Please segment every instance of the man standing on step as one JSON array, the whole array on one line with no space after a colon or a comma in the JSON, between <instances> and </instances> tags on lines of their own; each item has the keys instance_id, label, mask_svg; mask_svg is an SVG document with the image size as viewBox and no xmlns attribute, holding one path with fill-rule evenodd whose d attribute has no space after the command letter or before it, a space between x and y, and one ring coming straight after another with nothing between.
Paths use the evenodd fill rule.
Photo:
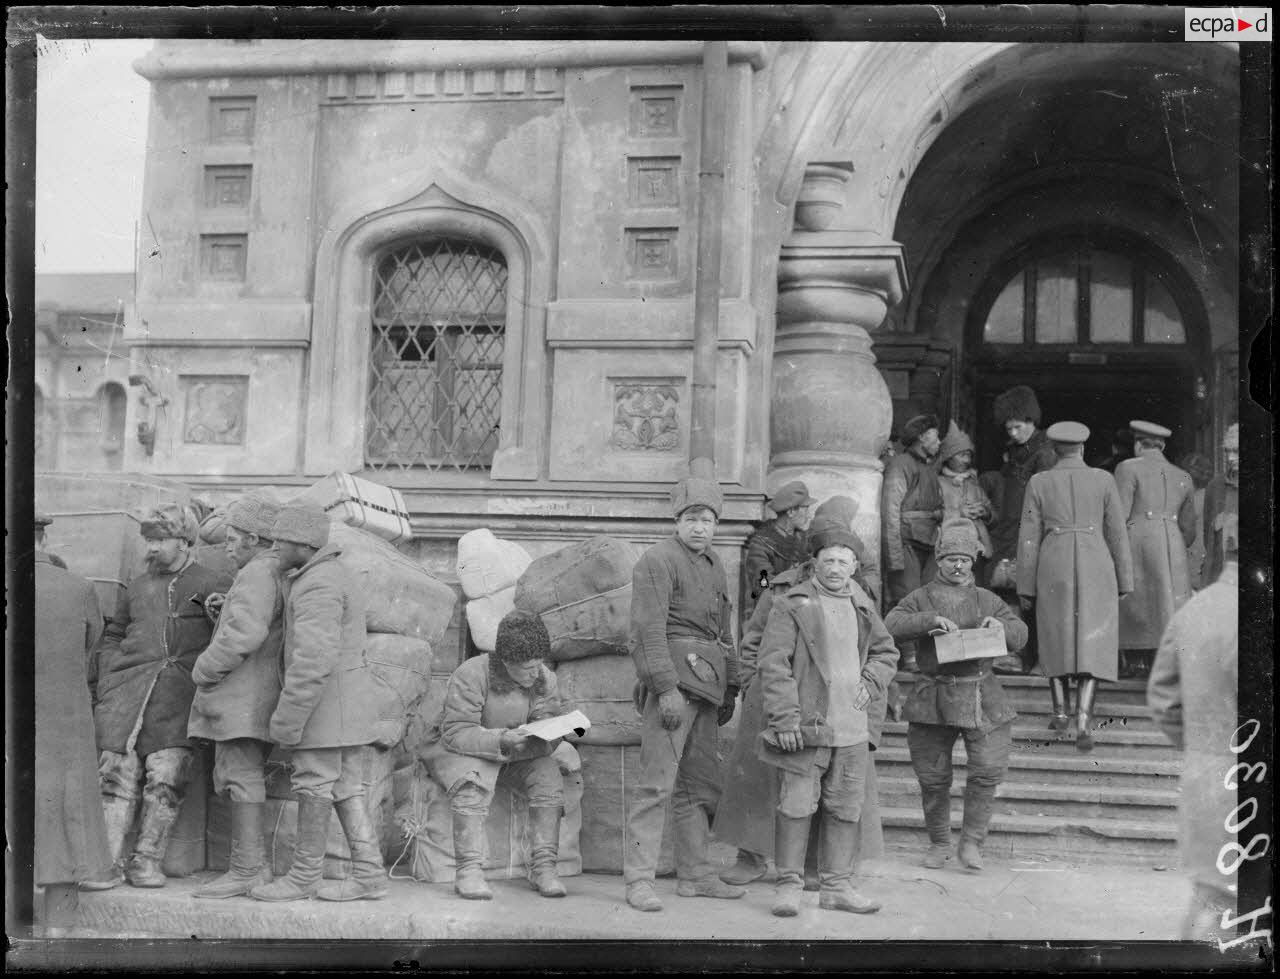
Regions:
<instances>
[{"instance_id":1,"label":"man standing on step","mask_svg":"<svg viewBox=\"0 0 1280 979\"><path fill-rule=\"evenodd\" d=\"M709 823L720 797L717 728L731 720L738 691L737 656L732 637L731 610L725 571L711 545L722 506L722 494L705 459L693 461L690 475L671 490L676 534L648 548L634 569L629 648L637 671L636 702L643 719L639 771L633 790L623 863L628 904L639 911L660 911L663 905L653 889L667 806L670 799L679 895L684 897L741 898L746 890L720 881L708 857Z\"/></svg>"},{"instance_id":2,"label":"man standing on step","mask_svg":"<svg viewBox=\"0 0 1280 979\"><path fill-rule=\"evenodd\" d=\"M806 485L800 481L792 481L781 487L767 503L777 516L757 529L748 540L744 560L744 568L750 605L744 611L744 615L749 615L760 595L768 589L773 578L808 559L806 533L812 515L811 506L817 501L809 495Z\"/></svg>"},{"instance_id":3,"label":"man standing on step","mask_svg":"<svg viewBox=\"0 0 1280 979\"><path fill-rule=\"evenodd\" d=\"M1093 737L1090 727L1098 680L1116 681L1119 633L1119 601L1133 590L1132 560L1123 511L1114 478L1104 470L1088 467L1081 456L1090 431L1083 424L1067 421L1052 424L1046 433L1059 459L1053 469L1032 476L1025 492L1017 566L1017 589L1024 612L1034 610L1040 661L1049 680L1054 716L1049 728L1061 731L1069 726L1069 678L1078 679L1076 748L1084 753L1093 750Z\"/></svg>"},{"instance_id":4,"label":"man standing on step","mask_svg":"<svg viewBox=\"0 0 1280 979\"><path fill-rule=\"evenodd\" d=\"M249 493L233 502L226 512L226 552L239 570L223 602L213 640L193 665L192 678L198 688L191 708L188 737L214 741L213 790L229 798L231 814L230 862L227 872L194 892L196 898L222 899L247 894L253 886L273 879L264 851L265 765L270 752L269 721L278 701L282 668L284 591L279 556L269 535L280 506L261 495Z\"/></svg>"},{"instance_id":5,"label":"man standing on step","mask_svg":"<svg viewBox=\"0 0 1280 979\"><path fill-rule=\"evenodd\" d=\"M231 579L196 562L192 553L197 528L187 508L175 503L157 507L142 518L139 529L146 543L146 569L131 580L91 659L89 680L95 703L94 709L104 813L115 868L109 877L81 883L82 890L114 888L125 876L134 887L158 888L166 885L161 863L189 781L195 750L186 733L195 688L190 672L197 657L209 643L213 629L203 604L210 595L226 592ZM141 813L133 855L124 867L123 844L137 813L141 794Z\"/></svg>"},{"instance_id":6,"label":"man standing on step","mask_svg":"<svg viewBox=\"0 0 1280 979\"><path fill-rule=\"evenodd\" d=\"M910 419L904 424L901 435L904 451L890 459L885 470L882 491L881 527L883 566L886 573L886 605L893 605L934 576L933 545L943 513L943 505L933 460L940 447L938 419L932 415L920 415ZM902 668L908 672L916 670L914 645L908 643L901 650Z\"/></svg>"},{"instance_id":7,"label":"man standing on step","mask_svg":"<svg viewBox=\"0 0 1280 979\"><path fill-rule=\"evenodd\" d=\"M951 858L951 817L952 751L958 736L964 739L967 762L962 832L958 853L961 864L972 870L982 870L981 847L986 837L996 791L1007 772L1012 744L1012 723L1017 714L1007 699L989 658L939 664L933 634L978 628L1000 628L1007 651L1014 654L1027 642L1028 628L998 595L977 585L972 570L981 545L970 519L944 524L935 551L939 569L935 580L911 593L885 615L885 626L895 640L916 640L921 672L904 710L911 761L921 788L925 825L931 842L923 866L938 870Z\"/></svg>"},{"instance_id":8,"label":"man standing on step","mask_svg":"<svg viewBox=\"0 0 1280 979\"><path fill-rule=\"evenodd\" d=\"M854 863L872 763L871 756L883 726L889 685L897 670L898 651L870 600L853 582L858 542L851 532L835 525L824 525L810 537L814 558L812 574L773 601L760 647L760 679L769 726L760 738L759 759L781 771L775 823L774 857L778 872L772 913L785 918L798 914L812 817L822 807L818 864L821 909L870 914L881 906L853 888Z\"/></svg>"},{"instance_id":9,"label":"man standing on step","mask_svg":"<svg viewBox=\"0 0 1280 979\"><path fill-rule=\"evenodd\" d=\"M1190 474L1170 463L1163 454L1166 439L1173 433L1167 428L1147 421L1135 420L1129 423L1134 436L1134 457L1119 463L1114 472L1127 527L1134 568L1134 591L1120 606L1120 676L1148 676L1153 655L1171 617L1191 596L1188 548L1196 538L1195 489Z\"/></svg>"},{"instance_id":10,"label":"man standing on step","mask_svg":"<svg viewBox=\"0 0 1280 979\"><path fill-rule=\"evenodd\" d=\"M329 520L319 508L283 505L270 531L286 584L284 669L281 693L268 725L271 741L292 750L292 788L297 797L297 834L291 868L286 876L251 888L249 896L262 901L281 902L317 898L335 901L383 898L388 892L378 833L367 809L366 796L378 748L393 745L402 734L398 694L373 675L363 657L366 638L366 600L349 571L338 561L340 549L329 543ZM330 809L336 809L351 852L352 876L321 886Z\"/></svg>"}]
</instances>

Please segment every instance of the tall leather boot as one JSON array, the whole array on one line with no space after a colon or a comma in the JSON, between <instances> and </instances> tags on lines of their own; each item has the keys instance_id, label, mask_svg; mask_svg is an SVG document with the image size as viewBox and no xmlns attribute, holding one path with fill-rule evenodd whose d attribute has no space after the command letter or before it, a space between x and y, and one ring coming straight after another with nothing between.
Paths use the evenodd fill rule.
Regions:
<instances>
[{"instance_id":1,"label":"tall leather boot","mask_svg":"<svg viewBox=\"0 0 1280 979\"><path fill-rule=\"evenodd\" d=\"M1091 725L1098 680L1091 676L1086 676L1079 681L1077 697L1077 726L1076 747L1079 752L1092 752L1094 745L1094 740Z\"/></svg>"},{"instance_id":2,"label":"tall leather boot","mask_svg":"<svg viewBox=\"0 0 1280 979\"><path fill-rule=\"evenodd\" d=\"M298 792L297 832L292 862L288 875L251 888L248 895L257 900L272 902L285 902L310 899L318 889L322 878L329 819L333 805L331 799Z\"/></svg>"},{"instance_id":3,"label":"tall leather boot","mask_svg":"<svg viewBox=\"0 0 1280 979\"><path fill-rule=\"evenodd\" d=\"M542 897L557 898L566 896L566 890L557 875L558 839L562 811L560 807L537 807L529 806L528 813L531 837L530 882Z\"/></svg>"},{"instance_id":4,"label":"tall leather boot","mask_svg":"<svg viewBox=\"0 0 1280 979\"><path fill-rule=\"evenodd\" d=\"M930 846L922 864L928 869L941 869L951 858L951 819L950 784L928 786L921 784L922 804L925 826L929 836Z\"/></svg>"},{"instance_id":5,"label":"tall leather boot","mask_svg":"<svg viewBox=\"0 0 1280 979\"><path fill-rule=\"evenodd\" d=\"M852 884L854 861L858 839L859 823L837 820L831 814L824 811L822 819L819 908L863 914L878 911L882 905L865 897L855 890Z\"/></svg>"},{"instance_id":6,"label":"tall leather boot","mask_svg":"<svg viewBox=\"0 0 1280 979\"><path fill-rule=\"evenodd\" d=\"M256 885L270 882L274 877L266 862L263 832L265 802L231 800L230 804L231 822L231 837L229 867L225 873L194 892L194 898L211 899L223 899L247 894Z\"/></svg>"},{"instance_id":7,"label":"tall leather boot","mask_svg":"<svg viewBox=\"0 0 1280 979\"><path fill-rule=\"evenodd\" d=\"M79 882L79 889L86 891L96 891L112 889L125 881L124 841L138 811L139 801L138 797L126 798L115 796L102 796L102 802L106 826L106 835L112 866L103 876Z\"/></svg>"},{"instance_id":8,"label":"tall leather boot","mask_svg":"<svg viewBox=\"0 0 1280 979\"><path fill-rule=\"evenodd\" d=\"M455 811L453 815L453 831L456 872L454 890L461 897L471 900L491 900L493 895L485 879L483 871L483 847L485 836L485 815L460 813Z\"/></svg>"},{"instance_id":9,"label":"tall leather boot","mask_svg":"<svg viewBox=\"0 0 1280 979\"><path fill-rule=\"evenodd\" d=\"M357 796L335 802L334 806L351 852L352 869L349 878L320 885L315 896L319 899L328 901L375 900L385 897L389 890L378 837L363 796Z\"/></svg>"},{"instance_id":10,"label":"tall leather boot","mask_svg":"<svg viewBox=\"0 0 1280 979\"><path fill-rule=\"evenodd\" d=\"M737 886L741 886L752 882L764 876L767 870L767 861L762 855L739 848L737 852L736 860L734 864L720 873L720 879L726 883Z\"/></svg>"},{"instance_id":11,"label":"tall leather boot","mask_svg":"<svg viewBox=\"0 0 1280 979\"><path fill-rule=\"evenodd\" d=\"M173 824L177 817L183 795L182 791L165 785L158 791L144 791L140 824L133 855L126 868L126 877L130 885L141 888L159 888L165 886L166 879L161 869L161 865Z\"/></svg>"},{"instance_id":12,"label":"tall leather boot","mask_svg":"<svg viewBox=\"0 0 1280 979\"><path fill-rule=\"evenodd\" d=\"M1065 676L1049 677L1049 688L1052 704L1053 716L1049 723L1049 729L1056 731L1066 731L1070 724L1069 688L1068 680Z\"/></svg>"},{"instance_id":13,"label":"tall leather boot","mask_svg":"<svg viewBox=\"0 0 1280 979\"><path fill-rule=\"evenodd\" d=\"M961 838L958 850L959 859L962 865L971 870L979 871L983 869L981 846L985 840L993 808L996 789L994 785L978 784L970 780L966 782L964 797L964 809Z\"/></svg>"},{"instance_id":14,"label":"tall leather boot","mask_svg":"<svg viewBox=\"0 0 1280 979\"><path fill-rule=\"evenodd\" d=\"M811 817L791 818L778 813L775 816L775 864L777 872L772 909L772 915L783 917L796 916L799 912L800 901L804 888L804 868L806 852L808 847Z\"/></svg>"}]
</instances>

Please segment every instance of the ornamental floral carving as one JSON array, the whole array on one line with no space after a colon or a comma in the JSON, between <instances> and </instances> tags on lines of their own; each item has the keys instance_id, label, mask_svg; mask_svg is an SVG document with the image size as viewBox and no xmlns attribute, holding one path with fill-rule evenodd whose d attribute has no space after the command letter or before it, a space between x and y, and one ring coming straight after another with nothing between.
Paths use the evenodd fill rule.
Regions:
<instances>
[{"instance_id":1,"label":"ornamental floral carving","mask_svg":"<svg viewBox=\"0 0 1280 979\"><path fill-rule=\"evenodd\" d=\"M184 442L200 444L243 444L248 383L248 376L230 375L222 376L182 377L186 407L184 433Z\"/></svg>"},{"instance_id":2,"label":"ornamental floral carving","mask_svg":"<svg viewBox=\"0 0 1280 979\"><path fill-rule=\"evenodd\" d=\"M622 384L615 387L615 405L612 443L615 448L632 451L674 452L678 447L680 441L678 414L679 395L675 386L668 384Z\"/></svg>"}]
</instances>

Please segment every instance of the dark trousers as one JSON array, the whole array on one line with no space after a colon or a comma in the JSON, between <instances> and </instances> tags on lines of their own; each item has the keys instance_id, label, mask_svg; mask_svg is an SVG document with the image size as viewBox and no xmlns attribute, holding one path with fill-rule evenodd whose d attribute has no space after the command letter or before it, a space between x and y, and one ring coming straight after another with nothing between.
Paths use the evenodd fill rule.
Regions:
<instances>
[{"instance_id":1,"label":"dark trousers","mask_svg":"<svg viewBox=\"0 0 1280 979\"><path fill-rule=\"evenodd\" d=\"M980 843L985 837L995 791L1007 772L1012 743L1012 720L985 732L979 729L917 723L908 724L908 745L913 768L921 787L926 825L933 843L946 843L950 833L950 791L953 776L952 751L957 737L964 737L968 772L965 790L964 833Z\"/></svg>"}]
</instances>

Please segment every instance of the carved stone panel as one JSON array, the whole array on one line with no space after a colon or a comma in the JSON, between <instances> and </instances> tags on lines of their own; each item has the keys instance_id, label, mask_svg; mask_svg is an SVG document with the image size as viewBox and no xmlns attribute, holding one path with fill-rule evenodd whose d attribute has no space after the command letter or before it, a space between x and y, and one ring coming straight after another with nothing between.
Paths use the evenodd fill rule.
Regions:
<instances>
[{"instance_id":1,"label":"carved stone panel","mask_svg":"<svg viewBox=\"0 0 1280 979\"><path fill-rule=\"evenodd\" d=\"M680 157L632 157L628 159L629 179L629 203L635 207L674 207L679 205L678 184Z\"/></svg>"},{"instance_id":2,"label":"carved stone panel","mask_svg":"<svg viewBox=\"0 0 1280 979\"><path fill-rule=\"evenodd\" d=\"M682 86L632 86L630 110L630 136L635 137L675 137L681 134L680 121Z\"/></svg>"},{"instance_id":3,"label":"carved stone panel","mask_svg":"<svg viewBox=\"0 0 1280 979\"><path fill-rule=\"evenodd\" d=\"M626 238L627 278L634 280L674 280L678 273L676 241L677 228L629 228L625 230Z\"/></svg>"},{"instance_id":4,"label":"carved stone panel","mask_svg":"<svg viewBox=\"0 0 1280 979\"><path fill-rule=\"evenodd\" d=\"M221 445L244 444L248 383L248 375L181 375L180 384L184 393L185 407L184 441L188 443Z\"/></svg>"},{"instance_id":5,"label":"carved stone panel","mask_svg":"<svg viewBox=\"0 0 1280 979\"><path fill-rule=\"evenodd\" d=\"M679 402L679 391L673 378L665 381L643 380L614 381L614 418L612 445L616 449L632 451L676 452L680 447Z\"/></svg>"}]
</instances>

